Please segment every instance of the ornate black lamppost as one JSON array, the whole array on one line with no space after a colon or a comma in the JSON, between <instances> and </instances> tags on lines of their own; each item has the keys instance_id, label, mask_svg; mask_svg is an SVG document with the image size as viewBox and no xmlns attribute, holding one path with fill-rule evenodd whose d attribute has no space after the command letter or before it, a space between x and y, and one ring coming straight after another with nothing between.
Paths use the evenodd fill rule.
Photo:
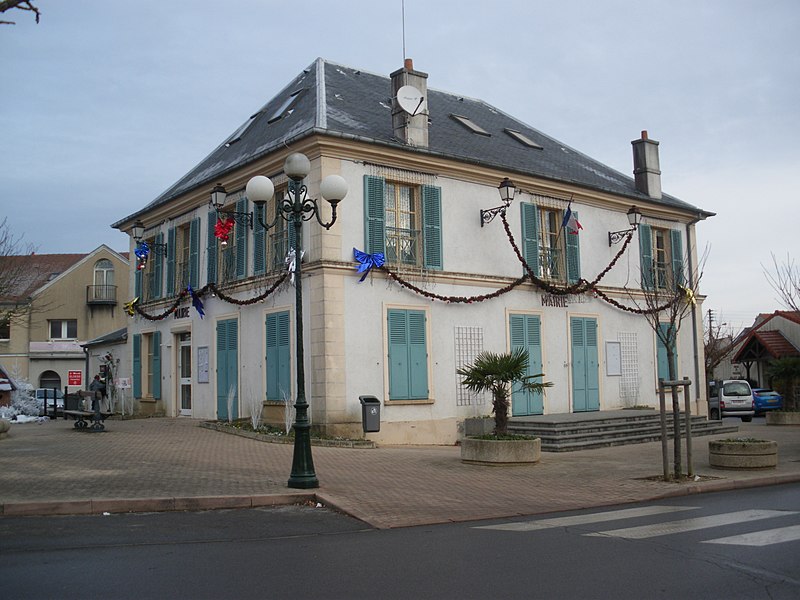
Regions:
<instances>
[{"instance_id":1,"label":"ornate black lamppost","mask_svg":"<svg viewBox=\"0 0 800 600\"><path fill-rule=\"evenodd\" d=\"M302 153L294 153L288 156L284 164L284 172L293 183L278 207L275 219L268 224L258 218L259 224L267 230L274 227L280 217L295 226L294 266L296 311L296 377L297 393L295 422L293 426L295 434L292 470L288 483L288 487L305 489L320 487L314 469L310 439L310 423L308 417L308 405L305 394L302 287L301 273L302 255L302 222L315 217L321 226L328 230L337 220L337 204L347 195L348 185L340 175L330 175L320 183L320 194L331 206L331 219L329 223L323 222L320 216L317 200L307 197L307 188L302 182L310 171L310 160ZM246 196L255 204L263 207L274 195L274 186L270 179L264 176L255 176L246 184Z\"/></svg>"}]
</instances>

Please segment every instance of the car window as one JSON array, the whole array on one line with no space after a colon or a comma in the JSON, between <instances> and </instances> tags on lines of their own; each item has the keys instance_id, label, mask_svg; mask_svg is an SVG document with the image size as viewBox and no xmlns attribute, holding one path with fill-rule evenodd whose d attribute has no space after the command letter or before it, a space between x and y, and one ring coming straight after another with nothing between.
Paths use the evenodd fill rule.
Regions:
<instances>
[{"instance_id":1,"label":"car window","mask_svg":"<svg viewBox=\"0 0 800 600\"><path fill-rule=\"evenodd\" d=\"M728 382L723 384L723 394L727 396L751 396L751 390L748 384L744 382L735 382Z\"/></svg>"}]
</instances>

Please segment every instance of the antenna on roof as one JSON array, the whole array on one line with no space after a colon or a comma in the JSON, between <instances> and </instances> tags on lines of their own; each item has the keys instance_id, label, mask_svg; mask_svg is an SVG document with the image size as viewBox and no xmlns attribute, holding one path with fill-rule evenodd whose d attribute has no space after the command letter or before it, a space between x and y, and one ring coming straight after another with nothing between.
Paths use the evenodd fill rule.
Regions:
<instances>
[{"instance_id":1,"label":"antenna on roof","mask_svg":"<svg viewBox=\"0 0 800 600\"><path fill-rule=\"evenodd\" d=\"M403 60L405 60L406 56L405 33L405 17L404 4L404 0L401 0L402 26L402 38L403 56Z\"/></svg>"}]
</instances>

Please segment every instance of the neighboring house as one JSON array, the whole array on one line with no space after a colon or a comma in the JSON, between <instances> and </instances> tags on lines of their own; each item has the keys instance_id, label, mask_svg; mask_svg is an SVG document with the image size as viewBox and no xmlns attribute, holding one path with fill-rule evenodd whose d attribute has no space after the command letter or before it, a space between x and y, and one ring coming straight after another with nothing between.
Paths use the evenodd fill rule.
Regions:
<instances>
[{"instance_id":1,"label":"neighboring house","mask_svg":"<svg viewBox=\"0 0 800 600\"><path fill-rule=\"evenodd\" d=\"M719 365L715 372L715 379L723 379L729 377L749 379L757 387L770 387L773 383L768 379L767 370L771 360L788 357L800 357L800 311L776 311L771 314L761 314L757 316L752 326L740 335L730 354L730 358Z\"/></svg>"},{"instance_id":2,"label":"neighboring house","mask_svg":"<svg viewBox=\"0 0 800 600\"><path fill-rule=\"evenodd\" d=\"M0 307L20 306L16 316L0 324L0 363L11 377L27 379L33 386L73 391L84 388L87 383L86 355L80 343L124 326L127 318L122 304L128 295L128 259L124 256L102 245L89 254L34 254L22 256L7 256L0 259L16 273L23 275L14 279L14 287L0 299Z\"/></svg>"},{"instance_id":3,"label":"neighboring house","mask_svg":"<svg viewBox=\"0 0 800 600\"><path fill-rule=\"evenodd\" d=\"M281 168L289 152L305 152L312 164L305 181L311 198L320 198L320 181L331 173L344 177L350 191L338 208L339 220L327 231L313 219L303 225L303 296L306 390L314 427L333 435L362 436L360 395L374 395L382 401L381 432L369 436L385 443L454 443L463 418L490 413L490 404L462 387L455 371L483 350L529 349L532 374L542 373L555 384L544 396L514 392L513 415L593 411L656 403L657 377L667 377L666 353L642 315L624 309L647 288L659 289L674 275L693 288L691 267L697 266L695 224L712 214L661 192L657 142L643 137L633 141L635 181L479 100L428 89L427 74L414 70L410 60L388 78L317 59L185 176L147 206L112 225L130 234L142 224L150 253L146 264L130 271L137 312L128 327L134 395L148 411L206 419L248 417L253 405L269 420L282 423L284 402L295 398L295 292L289 283L271 288L285 273L285 258L294 241L293 231L282 221L266 232L258 219L272 220L291 183ZM706 414L700 301L694 314L684 322L677 341L678 374L692 379L695 408ZM244 195L247 181L260 173L275 183L276 197L263 211ZM612 268L608 268L625 243L610 244L609 233L629 229L626 214L634 204L644 216L642 226ZM499 206L498 184L508 176L518 191L506 214L487 223L480 211ZM360 281L353 249L384 256L387 264ZM219 215L208 202L217 183L225 187L227 199ZM608 271L587 291L564 296L556 292L583 280L591 281ZM216 226L235 212L237 222L222 245ZM510 233L539 282L535 286L511 245ZM574 211L583 227L562 228L568 210ZM193 307L189 286L203 303L204 317ZM415 89L398 101L398 90L409 84ZM324 220L331 209L320 200Z\"/></svg>"}]
</instances>

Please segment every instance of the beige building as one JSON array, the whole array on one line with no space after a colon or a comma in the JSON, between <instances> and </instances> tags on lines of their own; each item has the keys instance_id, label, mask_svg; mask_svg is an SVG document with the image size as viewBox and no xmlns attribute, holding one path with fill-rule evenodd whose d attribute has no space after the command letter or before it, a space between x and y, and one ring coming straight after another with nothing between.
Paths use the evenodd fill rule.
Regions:
<instances>
[{"instance_id":1,"label":"beige building","mask_svg":"<svg viewBox=\"0 0 800 600\"><path fill-rule=\"evenodd\" d=\"M0 299L0 316L6 316L0 322L0 365L13 379L26 378L33 386L74 390L85 388L88 379L86 354L81 344L125 326L127 317L122 305L128 294L128 258L103 245L88 254L37 254L3 257L4 272L13 274L10 287ZM9 310L15 306L19 307L9 319Z\"/></svg>"}]
</instances>

